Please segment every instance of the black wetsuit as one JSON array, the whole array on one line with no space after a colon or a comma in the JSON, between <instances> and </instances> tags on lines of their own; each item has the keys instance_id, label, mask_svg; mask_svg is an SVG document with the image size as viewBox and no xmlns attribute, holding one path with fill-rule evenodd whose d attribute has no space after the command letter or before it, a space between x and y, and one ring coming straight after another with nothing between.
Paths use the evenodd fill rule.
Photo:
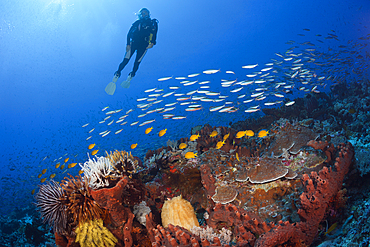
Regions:
<instances>
[{"instance_id":1,"label":"black wetsuit","mask_svg":"<svg viewBox=\"0 0 370 247\"><path fill-rule=\"evenodd\" d=\"M146 53L148 45L151 43L154 45L156 44L156 40L158 28L158 21L155 19L145 18L147 19L140 19L134 22L131 27L128 33L127 38L127 45L130 45L130 49L125 55L124 59L121 63L116 73L120 76L121 72L127 64L135 51L137 52L132 72L130 72L129 76L134 77L141 61Z\"/></svg>"}]
</instances>

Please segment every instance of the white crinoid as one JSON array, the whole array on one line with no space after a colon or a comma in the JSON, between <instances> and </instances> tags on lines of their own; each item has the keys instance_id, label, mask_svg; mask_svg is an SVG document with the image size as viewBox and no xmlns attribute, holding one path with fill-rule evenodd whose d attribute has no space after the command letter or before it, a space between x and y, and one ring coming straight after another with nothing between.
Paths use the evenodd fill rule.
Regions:
<instances>
[{"instance_id":1,"label":"white crinoid","mask_svg":"<svg viewBox=\"0 0 370 247\"><path fill-rule=\"evenodd\" d=\"M92 158L92 160L89 156L89 158L83 165L79 164L84 173L84 179L87 179L89 182L89 187L95 190L100 188L109 186L109 176L116 176L114 167L112 165L108 158L104 157L100 157Z\"/></svg>"}]
</instances>

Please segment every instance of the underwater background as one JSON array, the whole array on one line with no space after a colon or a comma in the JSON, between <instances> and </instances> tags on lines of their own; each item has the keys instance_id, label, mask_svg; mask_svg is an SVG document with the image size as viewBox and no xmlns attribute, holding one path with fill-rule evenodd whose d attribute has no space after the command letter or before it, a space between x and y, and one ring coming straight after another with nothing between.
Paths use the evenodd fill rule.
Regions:
<instances>
[{"instance_id":1,"label":"underwater background","mask_svg":"<svg viewBox=\"0 0 370 247\"><path fill-rule=\"evenodd\" d=\"M369 66L370 2L366 0L350 1L319 0L303 1L286 0L278 1L171 1L167 0L149 1L89 1L59 0L15 1L5 0L0 3L1 14L0 31L0 131L1 141L0 212L3 222L8 222L12 216L21 222L32 222L32 217L38 217L34 203L34 194L43 178L54 176L54 180L60 181L69 174L78 175L80 165L62 169L56 164L84 164L91 153L87 146L94 143L99 156L105 156L105 151L124 150L129 151L143 161L148 150L155 150L167 145L168 140L176 141L181 138L190 137L192 128L205 125L230 127L233 123L266 115L261 109L293 105L296 98L317 92L329 94L334 85L339 81L346 83L369 83ZM119 86L133 67L133 58L123 71L114 95L107 95L104 90L124 56L127 32L137 17L135 13L142 7L149 8L152 18L158 19L157 44L147 52L128 90ZM314 53L318 60L317 65L308 59L300 61L293 59L315 74L315 83L305 85L295 79L293 72L281 66L276 72L275 80L247 85L238 91L239 86L226 87L222 80L239 82L258 79L246 77L266 67L265 64L278 60L290 52L297 54L301 52ZM143 110L137 106L155 90L162 95L173 91L169 87L178 87L176 92L186 95L200 86L191 85L187 86L175 77L184 77L190 81L209 81L207 90L227 97L228 104L234 107L225 112L209 111L225 103L199 102L201 109L187 112L174 95L157 99L162 101ZM182 119L164 119L158 111L139 118L150 109L162 108L176 101L177 107L169 113L186 118ZM104 121L109 111L116 111L116 120L132 109L125 125ZM251 104L244 102L262 86L266 92L267 98ZM370 129L360 128L355 138L369 140ZM286 81L288 75L292 80L286 90L281 92L277 83ZM282 102L270 106L263 103L281 100L273 94L284 94ZM139 126L143 121L156 119L146 126ZM256 112L244 112L257 104ZM153 127L152 133L145 135L146 127ZM165 136L159 137L158 132L166 128ZM210 74L202 72L211 69L220 71ZM258 68L241 68L256 63ZM5 244L6 234L3 229L1 234ZM131 149L131 145L137 143L137 148ZM157 80L166 77L172 77L167 80ZM107 130L109 135L99 134Z\"/></svg>"}]
</instances>

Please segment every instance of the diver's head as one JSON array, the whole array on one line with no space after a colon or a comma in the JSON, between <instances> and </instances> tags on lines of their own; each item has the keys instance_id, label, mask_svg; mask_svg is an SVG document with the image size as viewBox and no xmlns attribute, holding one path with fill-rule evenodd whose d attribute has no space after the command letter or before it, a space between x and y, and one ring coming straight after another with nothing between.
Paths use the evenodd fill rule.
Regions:
<instances>
[{"instance_id":1,"label":"diver's head","mask_svg":"<svg viewBox=\"0 0 370 247\"><path fill-rule=\"evenodd\" d=\"M146 8L141 8L137 14L139 19L141 20L142 19L146 19L150 18L150 13L148 9Z\"/></svg>"}]
</instances>

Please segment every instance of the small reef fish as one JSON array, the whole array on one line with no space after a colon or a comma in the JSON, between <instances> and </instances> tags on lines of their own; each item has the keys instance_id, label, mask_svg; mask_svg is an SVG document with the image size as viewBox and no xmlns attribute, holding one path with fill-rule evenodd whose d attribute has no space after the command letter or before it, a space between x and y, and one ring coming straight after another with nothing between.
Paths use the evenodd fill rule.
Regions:
<instances>
[{"instance_id":1,"label":"small reef fish","mask_svg":"<svg viewBox=\"0 0 370 247\"><path fill-rule=\"evenodd\" d=\"M171 77L167 77L159 78L158 81L165 81L171 79L172 79L172 75Z\"/></svg>"},{"instance_id":2,"label":"small reef fish","mask_svg":"<svg viewBox=\"0 0 370 247\"><path fill-rule=\"evenodd\" d=\"M149 134L153 129L153 127L150 127L145 130L145 134Z\"/></svg>"},{"instance_id":3,"label":"small reef fish","mask_svg":"<svg viewBox=\"0 0 370 247\"><path fill-rule=\"evenodd\" d=\"M95 142L94 144L90 144L88 147L88 149L91 149L95 147Z\"/></svg>"},{"instance_id":4,"label":"small reef fish","mask_svg":"<svg viewBox=\"0 0 370 247\"><path fill-rule=\"evenodd\" d=\"M54 174L51 174L49 178L51 179L55 177L56 176L55 172Z\"/></svg>"},{"instance_id":5,"label":"small reef fish","mask_svg":"<svg viewBox=\"0 0 370 247\"><path fill-rule=\"evenodd\" d=\"M83 128L89 125L89 123L85 124L82 126Z\"/></svg>"},{"instance_id":6,"label":"small reef fish","mask_svg":"<svg viewBox=\"0 0 370 247\"><path fill-rule=\"evenodd\" d=\"M218 133L215 129L210 135L210 137L214 137L218 135Z\"/></svg>"},{"instance_id":7,"label":"small reef fish","mask_svg":"<svg viewBox=\"0 0 370 247\"><path fill-rule=\"evenodd\" d=\"M250 65L242 66L242 68L249 69L250 69L254 68L258 66L258 64L253 64L255 65Z\"/></svg>"},{"instance_id":8,"label":"small reef fish","mask_svg":"<svg viewBox=\"0 0 370 247\"><path fill-rule=\"evenodd\" d=\"M187 145L186 143L182 143L179 145L179 149L184 149L188 146Z\"/></svg>"},{"instance_id":9,"label":"small reef fish","mask_svg":"<svg viewBox=\"0 0 370 247\"><path fill-rule=\"evenodd\" d=\"M195 135L191 135L190 140L190 141L194 141L196 140L201 136L199 134L193 134Z\"/></svg>"},{"instance_id":10,"label":"small reef fish","mask_svg":"<svg viewBox=\"0 0 370 247\"><path fill-rule=\"evenodd\" d=\"M93 150L91 154L92 155L96 155L97 154L99 150Z\"/></svg>"},{"instance_id":11,"label":"small reef fish","mask_svg":"<svg viewBox=\"0 0 370 247\"><path fill-rule=\"evenodd\" d=\"M39 174L38 177L39 178L41 178L43 174Z\"/></svg>"},{"instance_id":12,"label":"small reef fish","mask_svg":"<svg viewBox=\"0 0 370 247\"><path fill-rule=\"evenodd\" d=\"M47 169L43 169L41 173L44 174L46 173Z\"/></svg>"},{"instance_id":13,"label":"small reef fish","mask_svg":"<svg viewBox=\"0 0 370 247\"><path fill-rule=\"evenodd\" d=\"M251 137L253 137L254 136L254 132L251 130L246 130L245 135Z\"/></svg>"},{"instance_id":14,"label":"small reef fish","mask_svg":"<svg viewBox=\"0 0 370 247\"><path fill-rule=\"evenodd\" d=\"M93 136L90 136L85 139L88 140Z\"/></svg>"},{"instance_id":15,"label":"small reef fish","mask_svg":"<svg viewBox=\"0 0 370 247\"><path fill-rule=\"evenodd\" d=\"M236 159L240 162L239 156L237 152L235 155L236 155Z\"/></svg>"},{"instance_id":16,"label":"small reef fish","mask_svg":"<svg viewBox=\"0 0 370 247\"><path fill-rule=\"evenodd\" d=\"M35 191L35 190L34 188L31 192L31 195L34 195Z\"/></svg>"},{"instance_id":17,"label":"small reef fish","mask_svg":"<svg viewBox=\"0 0 370 247\"><path fill-rule=\"evenodd\" d=\"M162 129L164 130L161 130L158 134L159 137L161 137L166 134L167 129Z\"/></svg>"},{"instance_id":18,"label":"small reef fish","mask_svg":"<svg viewBox=\"0 0 370 247\"><path fill-rule=\"evenodd\" d=\"M332 225L331 225L329 229L325 232L324 236L330 233L331 232L337 227L338 223L336 222Z\"/></svg>"},{"instance_id":19,"label":"small reef fish","mask_svg":"<svg viewBox=\"0 0 370 247\"><path fill-rule=\"evenodd\" d=\"M220 71L220 69L217 70L213 69L209 69L211 70L206 70L202 72L205 74L214 74Z\"/></svg>"},{"instance_id":20,"label":"small reef fish","mask_svg":"<svg viewBox=\"0 0 370 247\"><path fill-rule=\"evenodd\" d=\"M223 138L224 141L229 137L230 133L226 134Z\"/></svg>"},{"instance_id":21,"label":"small reef fish","mask_svg":"<svg viewBox=\"0 0 370 247\"><path fill-rule=\"evenodd\" d=\"M130 148L133 149L135 149L136 148L138 144L136 142L135 144L131 144Z\"/></svg>"},{"instance_id":22,"label":"small reef fish","mask_svg":"<svg viewBox=\"0 0 370 247\"><path fill-rule=\"evenodd\" d=\"M85 171L81 170L77 173L80 175Z\"/></svg>"},{"instance_id":23,"label":"small reef fish","mask_svg":"<svg viewBox=\"0 0 370 247\"><path fill-rule=\"evenodd\" d=\"M225 140L221 141L219 141L216 145L216 149L220 149L225 143Z\"/></svg>"},{"instance_id":24,"label":"small reef fish","mask_svg":"<svg viewBox=\"0 0 370 247\"><path fill-rule=\"evenodd\" d=\"M108 135L111 131L108 131L101 136L104 137Z\"/></svg>"},{"instance_id":25,"label":"small reef fish","mask_svg":"<svg viewBox=\"0 0 370 247\"><path fill-rule=\"evenodd\" d=\"M70 158L65 158L64 161L64 163L67 163L69 159Z\"/></svg>"},{"instance_id":26,"label":"small reef fish","mask_svg":"<svg viewBox=\"0 0 370 247\"><path fill-rule=\"evenodd\" d=\"M117 131L116 130L115 134L118 134L124 130L122 129L121 129Z\"/></svg>"},{"instance_id":27,"label":"small reef fish","mask_svg":"<svg viewBox=\"0 0 370 247\"><path fill-rule=\"evenodd\" d=\"M296 102L294 101L290 101L286 103L285 102L285 106L290 106L294 104Z\"/></svg>"},{"instance_id":28,"label":"small reef fish","mask_svg":"<svg viewBox=\"0 0 370 247\"><path fill-rule=\"evenodd\" d=\"M179 120L187 118L184 116L178 116L176 117L172 117L172 119Z\"/></svg>"},{"instance_id":29,"label":"small reef fish","mask_svg":"<svg viewBox=\"0 0 370 247\"><path fill-rule=\"evenodd\" d=\"M139 126L143 126L144 125L149 124L155 121L155 119L151 120L149 120L144 122L139 125Z\"/></svg>"},{"instance_id":30,"label":"small reef fish","mask_svg":"<svg viewBox=\"0 0 370 247\"><path fill-rule=\"evenodd\" d=\"M68 165L68 168L72 168L76 166L78 164L76 163L72 163Z\"/></svg>"},{"instance_id":31,"label":"small reef fish","mask_svg":"<svg viewBox=\"0 0 370 247\"><path fill-rule=\"evenodd\" d=\"M65 167L65 164L64 164L60 166L60 168L62 171Z\"/></svg>"},{"instance_id":32,"label":"small reef fish","mask_svg":"<svg viewBox=\"0 0 370 247\"><path fill-rule=\"evenodd\" d=\"M237 131L236 138L239 139L245 136L246 132L247 131L239 131L238 133Z\"/></svg>"},{"instance_id":33,"label":"small reef fish","mask_svg":"<svg viewBox=\"0 0 370 247\"><path fill-rule=\"evenodd\" d=\"M260 130L257 135L257 136L262 138L263 137L267 136L269 133L269 131L267 130Z\"/></svg>"},{"instance_id":34,"label":"small reef fish","mask_svg":"<svg viewBox=\"0 0 370 247\"><path fill-rule=\"evenodd\" d=\"M41 179L41 183L44 183L46 180L46 178L42 178L44 179Z\"/></svg>"},{"instance_id":35,"label":"small reef fish","mask_svg":"<svg viewBox=\"0 0 370 247\"><path fill-rule=\"evenodd\" d=\"M55 165L55 168L60 168L58 167L62 164L58 163Z\"/></svg>"},{"instance_id":36,"label":"small reef fish","mask_svg":"<svg viewBox=\"0 0 370 247\"><path fill-rule=\"evenodd\" d=\"M151 88L153 89L148 89L144 91L146 93L151 92L157 89L155 88Z\"/></svg>"},{"instance_id":37,"label":"small reef fish","mask_svg":"<svg viewBox=\"0 0 370 247\"><path fill-rule=\"evenodd\" d=\"M189 78L198 76L199 75L201 74L199 73L194 73L196 74L192 74L188 75Z\"/></svg>"},{"instance_id":38,"label":"small reef fish","mask_svg":"<svg viewBox=\"0 0 370 247\"><path fill-rule=\"evenodd\" d=\"M185 154L185 158L188 159L194 158L197 157L197 154L193 152L188 152Z\"/></svg>"},{"instance_id":39,"label":"small reef fish","mask_svg":"<svg viewBox=\"0 0 370 247\"><path fill-rule=\"evenodd\" d=\"M107 106L103 108L102 111L104 111L110 107L108 106Z\"/></svg>"}]
</instances>

